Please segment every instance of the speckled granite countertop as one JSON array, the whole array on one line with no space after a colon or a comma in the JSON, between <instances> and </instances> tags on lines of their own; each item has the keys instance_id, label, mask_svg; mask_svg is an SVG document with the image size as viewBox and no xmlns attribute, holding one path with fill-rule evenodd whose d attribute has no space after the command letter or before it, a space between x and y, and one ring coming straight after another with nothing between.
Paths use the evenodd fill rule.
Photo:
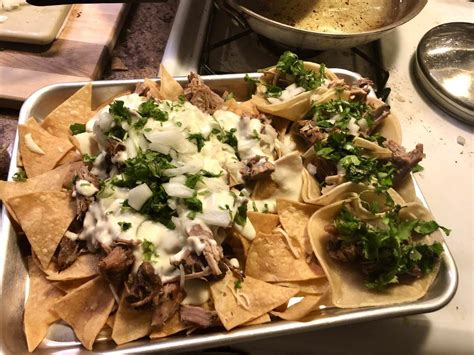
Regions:
<instances>
[{"instance_id":1,"label":"speckled granite countertop","mask_svg":"<svg viewBox=\"0 0 474 355\"><path fill-rule=\"evenodd\" d=\"M130 11L112 55L112 60L104 71L103 79L125 79L149 77L156 77L178 4L178 0L169 0L163 3L142 3L133 5ZM19 111L0 108L0 179L5 179L7 174L10 161L10 155L16 130Z\"/></svg>"}]
</instances>

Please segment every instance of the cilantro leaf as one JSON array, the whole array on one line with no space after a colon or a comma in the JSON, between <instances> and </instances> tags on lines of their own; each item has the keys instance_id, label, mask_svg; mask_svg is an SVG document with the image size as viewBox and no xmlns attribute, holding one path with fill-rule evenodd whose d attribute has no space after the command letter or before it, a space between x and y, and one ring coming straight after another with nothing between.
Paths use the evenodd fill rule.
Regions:
<instances>
[{"instance_id":1,"label":"cilantro leaf","mask_svg":"<svg viewBox=\"0 0 474 355\"><path fill-rule=\"evenodd\" d=\"M195 196L192 197L183 199L185 204L191 211L198 212L202 212L202 202Z\"/></svg>"},{"instance_id":2,"label":"cilantro leaf","mask_svg":"<svg viewBox=\"0 0 474 355\"><path fill-rule=\"evenodd\" d=\"M163 122L168 120L168 114L167 112L160 109L153 99L149 99L149 100L139 105L138 112L142 117L147 118L151 118L157 121Z\"/></svg>"},{"instance_id":3,"label":"cilantro leaf","mask_svg":"<svg viewBox=\"0 0 474 355\"><path fill-rule=\"evenodd\" d=\"M132 224L130 222L126 222L120 221L122 222L118 222L118 224L121 228L121 231L124 232L128 230L132 227Z\"/></svg>"},{"instance_id":4,"label":"cilantro leaf","mask_svg":"<svg viewBox=\"0 0 474 355\"><path fill-rule=\"evenodd\" d=\"M27 180L27 176L25 170L21 169L20 168L12 177L13 181L18 182L25 182Z\"/></svg>"},{"instance_id":5,"label":"cilantro leaf","mask_svg":"<svg viewBox=\"0 0 474 355\"><path fill-rule=\"evenodd\" d=\"M200 133L192 133L194 134L189 134L187 138L190 141L194 141L197 146L198 151L199 153L202 149L207 139Z\"/></svg>"},{"instance_id":6,"label":"cilantro leaf","mask_svg":"<svg viewBox=\"0 0 474 355\"><path fill-rule=\"evenodd\" d=\"M442 229L445 233L448 237L451 231L448 229L442 226L438 225L438 223L432 220L430 221L421 221L420 219L414 229L415 232L422 235L428 235L432 233L438 229Z\"/></svg>"},{"instance_id":7,"label":"cilantro leaf","mask_svg":"<svg viewBox=\"0 0 474 355\"><path fill-rule=\"evenodd\" d=\"M78 123L74 123L69 126L70 130L74 136L78 134L83 133L86 131L86 125L84 124Z\"/></svg>"},{"instance_id":8,"label":"cilantro leaf","mask_svg":"<svg viewBox=\"0 0 474 355\"><path fill-rule=\"evenodd\" d=\"M93 164L95 161L96 157L91 156L87 153L83 155L83 159L84 163L88 163Z\"/></svg>"},{"instance_id":9,"label":"cilantro leaf","mask_svg":"<svg viewBox=\"0 0 474 355\"><path fill-rule=\"evenodd\" d=\"M247 205L245 202L238 207L237 212L234 217L234 223L235 223L241 226L245 226L247 219Z\"/></svg>"},{"instance_id":10,"label":"cilantro leaf","mask_svg":"<svg viewBox=\"0 0 474 355\"><path fill-rule=\"evenodd\" d=\"M144 260L149 261L151 261L153 257L159 257L159 255L156 251L156 248L154 244L146 239L145 238L141 244L142 251Z\"/></svg>"},{"instance_id":11,"label":"cilantro leaf","mask_svg":"<svg viewBox=\"0 0 474 355\"><path fill-rule=\"evenodd\" d=\"M241 280L236 280L234 283L234 287L237 291L237 289L241 289L242 287L242 285Z\"/></svg>"}]
</instances>

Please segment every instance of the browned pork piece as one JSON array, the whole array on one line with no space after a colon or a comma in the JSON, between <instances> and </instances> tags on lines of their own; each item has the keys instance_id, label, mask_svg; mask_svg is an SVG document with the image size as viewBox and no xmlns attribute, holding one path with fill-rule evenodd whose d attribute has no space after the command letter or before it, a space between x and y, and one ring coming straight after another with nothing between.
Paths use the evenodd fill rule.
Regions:
<instances>
[{"instance_id":1,"label":"browned pork piece","mask_svg":"<svg viewBox=\"0 0 474 355\"><path fill-rule=\"evenodd\" d=\"M76 210L77 218L79 219L83 217L87 211L90 205L94 200L94 198L81 195L81 194L77 193L75 185L73 183L73 191L75 194L76 206ZM83 165L77 172L76 179L79 180L85 180L89 182L97 188L99 188L99 181L98 177L90 172L87 166Z\"/></svg>"},{"instance_id":2,"label":"browned pork piece","mask_svg":"<svg viewBox=\"0 0 474 355\"><path fill-rule=\"evenodd\" d=\"M358 260L362 255L362 250L354 244L347 245L343 245L341 240L336 237L338 233L336 227L331 224L325 226L325 231L331 235L331 239L328 240L327 247L328 254L331 258L336 260L340 262L353 262Z\"/></svg>"},{"instance_id":3,"label":"browned pork piece","mask_svg":"<svg viewBox=\"0 0 474 355\"><path fill-rule=\"evenodd\" d=\"M369 135L373 134L378 127L390 113L390 106L386 104L384 104L376 108L372 113L372 117L374 121L372 127L368 130L367 134Z\"/></svg>"},{"instance_id":4,"label":"browned pork piece","mask_svg":"<svg viewBox=\"0 0 474 355\"><path fill-rule=\"evenodd\" d=\"M188 84L184 90L184 94L187 100L204 112L212 114L224 103L224 100L217 94L212 91L201 79L197 73L191 73L188 77Z\"/></svg>"},{"instance_id":5,"label":"browned pork piece","mask_svg":"<svg viewBox=\"0 0 474 355\"><path fill-rule=\"evenodd\" d=\"M324 140L324 135L316 124L313 120L300 120L295 123L295 133L303 139L307 143L312 145L319 141Z\"/></svg>"},{"instance_id":6,"label":"browned pork piece","mask_svg":"<svg viewBox=\"0 0 474 355\"><path fill-rule=\"evenodd\" d=\"M405 148L401 146L392 140L389 140L384 143L384 146L390 150L393 154L391 159L393 163L398 169L397 173L394 178L394 186L397 186L424 157L423 148L423 144L417 144L414 150L407 152Z\"/></svg>"},{"instance_id":7,"label":"browned pork piece","mask_svg":"<svg viewBox=\"0 0 474 355\"><path fill-rule=\"evenodd\" d=\"M162 291L162 283L160 278L156 273L151 263L145 261L139 267L136 274L130 274L128 280L125 284L126 299L130 306L137 308L144 308L152 305L152 302L155 297L160 295Z\"/></svg>"},{"instance_id":8,"label":"browned pork piece","mask_svg":"<svg viewBox=\"0 0 474 355\"><path fill-rule=\"evenodd\" d=\"M336 175L337 173L337 167L335 163L329 160L327 160L318 156L315 156L313 160L311 162L316 168L316 174L315 172L316 179L320 182L324 182L326 178L326 177Z\"/></svg>"},{"instance_id":9,"label":"browned pork piece","mask_svg":"<svg viewBox=\"0 0 474 355\"><path fill-rule=\"evenodd\" d=\"M344 79L333 79L328 85L328 89L337 88L337 87L345 89L349 89L349 87L346 83Z\"/></svg>"},{"instance_id":10,"label":"browned pork piece","mask_svg":"<svg viewBox=\"0 0 474 355\"><path fill-rule=\"evenodd\" d=\"M271 175L275 170L274 164L268 161L268 157L261 157L257 155L254 157L243 162L244 166L240 170L242 177L245 181L253 181L267 177Z\"/></svg>"},{"instance_id":11,"label":"browned pork piece","mask_svg":"<svg viewBox=\"0 0 474 355\"><path fill-rule=\"evenodd\" d=\"M58 246L57 252L56 263L60 271L65 269L74 263L80 253L80 246L78 241L72 240L65 236L63 236Z\"/></svg>"},{"instance_id":12,"label":"browned pork piece","mask_svg":"<svg viewBox=\"0 0 474 355\"><path fill-rule=\"evenodd\" d=\"M209 229L205 229L199 224L194 224L188 231L189 237L195 237L199 238L199 241L205 244L205 246L202 253L213 275L221 275L222 272L219 266L219 262L224 258L222 247L218 245L213 237L212 233Z\"/></svg>"},{"instance_id":13,"label":"browned pork piece","mask_svg":"<svg viewBox=\"0 0 474 355\"><path fill-rule=\"evenodd\" d=\"M106 150L107 155L111 158L121 151L125 151L127 149L122 141L114 137L109 137L106 141L105 152Z\"/></svg>"},{"instance_id":14,"label":"browned pork piece","mask_svg":"<svg viewBox=\"0 0 474 355\"><path fill-rule=\"evenodd\" d=\"M356 86L362 89L368 94L370 91L370 87L374 85L374 84L370 79L366 78L361 78L355 82L355 86Z\"/></svg>"},{"instance_id":15,"label":"browned pork piece","mask_svg":"<svg viewBox=\"0 0 474 355\"><path fill-rule=\"evenodd\" d=\"M110 251L98 264L99 270L103 276L110 284L116 288L121 288L121 287L127 278L135 259L131 248L123 244L113 246Z\"/></svg>"},{"instance_id":16,"label":"browned pork piece","mask_svg":"<svg viewBox=\"0 0 474 355\"><path fill-rule=\"evenodd\" d=\"M207 310L201 307L196 306L184 305L180 305L180 318L183 322L192 324L201 328L206 328L219 325L221 324L216 311Z\"/></svg>"},{"instance_id":17,"label":"browned pork piece","mask_svg":"<svg viewBox=\"0 0 474 355\"><path fill-rule=\"evenodd\" d=\"M154 297L153 303L155 308L153 313L151 325L155 327L161 327L171 318L178 312L180 304L185 297L185 292L179 287L179 283L166 283L163 287L162 293Z\"/></svg>"}]
</instances>

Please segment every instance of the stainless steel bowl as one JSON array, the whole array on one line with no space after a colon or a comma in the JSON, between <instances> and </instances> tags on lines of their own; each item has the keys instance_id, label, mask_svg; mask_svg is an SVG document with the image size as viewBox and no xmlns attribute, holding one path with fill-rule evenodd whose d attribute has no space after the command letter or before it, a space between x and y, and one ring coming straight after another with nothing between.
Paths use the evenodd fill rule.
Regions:
<instances>
[{"instance_id":1,"label":"stainless steel bowl","mask_svg":"<svg viewBox=\"0 0 474 355\"><path fill-rule=\"evenodd\" d=\"M413 18L423 9L428 0L396 0L382 3L385 8L384 12L388 14L387 21L383 23L381 27L366 31L342 32L334 33L314 31L296 28L292 26L265 17L258 13L260 4L266 0L222 0L218 1L222 8L226 11L241 25L250 27L255 32L275 41L293 48L318 49L325 49L348 48L358 46L375 40L397 27L407 22ZM360 14L354 13L351 15L355 18ZM266 4L271 4L270 0Z\"/></svg>"}]
</instances>

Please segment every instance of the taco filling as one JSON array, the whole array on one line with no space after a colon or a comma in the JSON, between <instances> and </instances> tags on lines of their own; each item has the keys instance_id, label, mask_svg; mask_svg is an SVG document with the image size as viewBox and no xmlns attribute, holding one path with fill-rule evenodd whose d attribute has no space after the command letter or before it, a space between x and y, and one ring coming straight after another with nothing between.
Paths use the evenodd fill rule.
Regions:
<instances>
[{"instance_id":1,"label":"taco filling","mask_svg":"<svg viewBox=\"0 0 474 355\"><path fill-rule=\"evenodd\" d=\"M429 235L441 227L449 236L449 230L440 226L434 221L425 221L414 218L402 220L399 214L401 207L397 205L377 219L365 221L357 217L348 204L340 209L332 224L327 224L324 228L330 235L326 245L328 255L337 262L353 264L365 275L365 286L370 289L381 290L392 284L408 282L432 272L443 250L442 244L435 240L431 245L419 240L424 236Z\"/></svg>"}]
</instances>

